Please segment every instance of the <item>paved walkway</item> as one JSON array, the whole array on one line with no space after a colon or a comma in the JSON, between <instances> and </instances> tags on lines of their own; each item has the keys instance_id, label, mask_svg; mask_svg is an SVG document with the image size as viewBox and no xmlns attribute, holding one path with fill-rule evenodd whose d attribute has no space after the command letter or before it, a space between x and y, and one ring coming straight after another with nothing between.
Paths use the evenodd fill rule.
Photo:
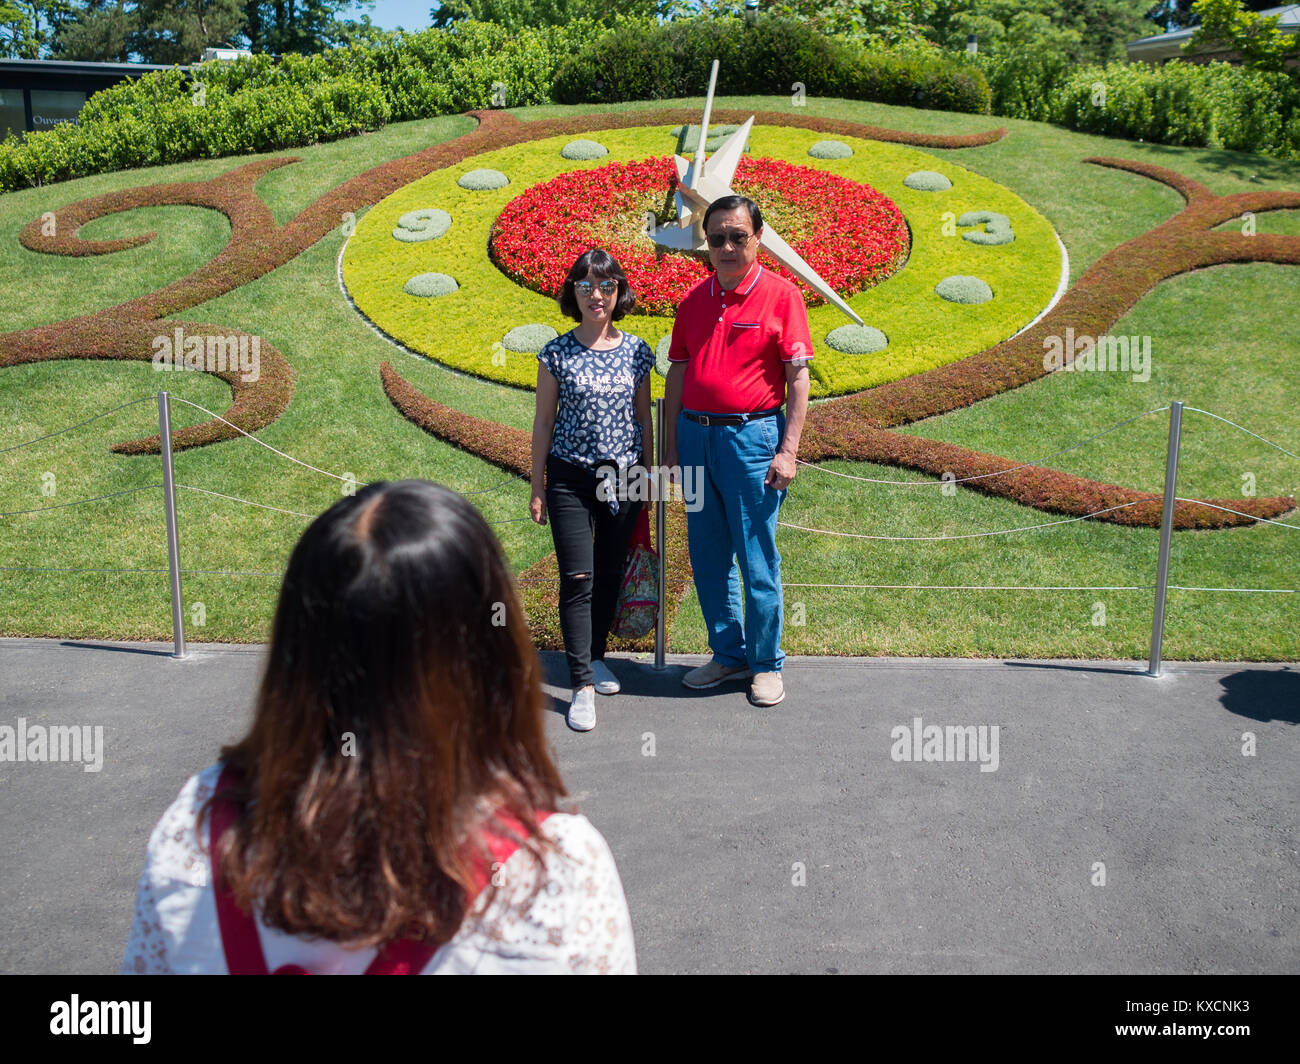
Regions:
<instances>
[{"instance_id":1,"label":"paved walkway","mask_svg":"<svg viewBox=\"0 0 1300 1064\"><path fill-rule=\"evenodd\" d=\"M1300 771L1300 665L1168 662L1165 676L1152 680L1136 662L792 658L786 664L786 703L763 711L748 705L743 681L699 694L680 688L679 676L703 658L674 656L664 672L627 658L612 661L625 692L598 700L598 727L587 735L568 731L559 700L547 723L564 778L615 854L628 896L642 972L1300 972ZM262 653L259 647L193 645L186 661L171 660L168 645L0 639L0 726L102 725L102 769L87 773L81 765L0 762L0 972L115 973L130 925L134 890L149 832L187 777L206 766L246 725ZM927 725L983 727L972 761L896 760L924 746ZM565 699L562 654L545 654L551 693Z\"/></svg>"}]
</instances>

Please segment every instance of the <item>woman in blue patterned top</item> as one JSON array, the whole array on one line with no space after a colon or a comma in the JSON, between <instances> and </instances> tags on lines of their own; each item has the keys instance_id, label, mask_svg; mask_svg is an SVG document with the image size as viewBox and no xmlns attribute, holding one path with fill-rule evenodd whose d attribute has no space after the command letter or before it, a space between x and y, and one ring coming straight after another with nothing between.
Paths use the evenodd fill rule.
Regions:
<instances>
[{"instance_id":1,"label":"woman in blue patterned top","mask_svg":"<svg viewBox=\"0 0 1300 1064\"><path fill-rule=\"evenodd\" d=\"M567 717L569 726L582 732L595 727L595 692L617 694L620 684L603 660L620 588L628 546L642 502L628 497L626 487L651 465L652 439L649 373L656 359L647 342L614 326L633 306L635 297L618 262L602 248L583 252L569 272L558 301L563 312L579 323L573 330L549 342L538 355L537 404L533 430L531 517L545 525L549 513L560 576L560 620L573 693Z\"/></svg>"}]
</instances>

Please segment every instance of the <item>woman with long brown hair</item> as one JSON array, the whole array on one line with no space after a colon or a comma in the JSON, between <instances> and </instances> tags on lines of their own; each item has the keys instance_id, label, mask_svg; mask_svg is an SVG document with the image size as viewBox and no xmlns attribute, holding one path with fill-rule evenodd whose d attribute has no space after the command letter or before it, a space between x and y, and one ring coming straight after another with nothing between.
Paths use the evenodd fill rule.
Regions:
<instances>
[{"instance_id":1,"label":"woman with long brown hair","mask_svg":"<svg viewBox=\"0 0 1300 1064\"><path fill-rule=\"evenodd\" d=\"M635 972L633 940L621 883L605 841L583 816L558 811L565 789L548 753L542 718L541 670L500 546L476 509L456 493L426 481L371 484L317 517L294 549L283 584L250 731L210 768L190 779L151 836L123 972Z\"/></svg>"}]
</instances>

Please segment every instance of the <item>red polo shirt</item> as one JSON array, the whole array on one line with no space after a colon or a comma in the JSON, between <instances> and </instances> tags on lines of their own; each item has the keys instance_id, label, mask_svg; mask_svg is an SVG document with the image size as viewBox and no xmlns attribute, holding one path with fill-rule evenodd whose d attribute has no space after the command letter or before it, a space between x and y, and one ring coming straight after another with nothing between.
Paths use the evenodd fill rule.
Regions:
<instances>
[{"instance_id":1,"label":"red polo shirt","mask_svg":"<svg viewBox=\"0 0 1300 1064\"><path fill-rule=\"evenodd\" d=\"M689 291L677 310L668 357L671 362L686 362L682 400L685 409L717 414L754 412L780 406L786 399L785 363L797 358L810 359L813 354L807 312L797 286L755 261L739 284L731 291L722 290L715 273Z\"/></svg>"}]
</instances>

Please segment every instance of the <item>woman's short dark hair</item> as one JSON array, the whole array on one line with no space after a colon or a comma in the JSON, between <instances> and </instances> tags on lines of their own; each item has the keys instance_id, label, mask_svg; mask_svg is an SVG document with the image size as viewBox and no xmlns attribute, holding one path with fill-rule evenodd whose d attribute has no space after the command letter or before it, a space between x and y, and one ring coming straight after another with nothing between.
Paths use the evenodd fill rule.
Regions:
<instances>
[{"instance_id":1,"label":"woman's short dark hair","mask_svg":"<svg viewBox=\"0 0 1300 1064\"><path fill-rule=\"evenodd\" d=\"M761 212L757 204L751 199L737 195L731 195L713 201L706 210L702 222L702 226L707 232L708 220L715 211L728 211L743 207L748 210L752 225L752 231L756 233L760 231L763 225Z\"/></svg>"},{"instance_id":2,"label":"woman's short dark hair","mask_svg":"<svg viewBox=\"0 0 1300 1064\"><path fill-rule=\"evenodd\" d=\"M364 946L401 937L445 941L461 926L476 883L476 862L489 859L484 832L503 833L497 813L508 810L525 826L524 847L539 859L550 844L538 832L537 812L554 809L565 790L548 751L542 716L541 667L498 540L477 510L458 493L425 480L374 483L337 502L308 527L293 551L284 577L250 731L240 742L222 750L222 760L240 775L233 797L240 811L214 854L239 905L286 933Z\"/></svg>"},{"instance_id":3,"label":"woman's short dark hair","mask_svg":"<svg viewBox=\"0 0 1300 1064\"><path fill-rule=\"evenodd\" d=\"M626 277L617 260L604 249L594 248L581 254L574 263L566 278L558 300L561 311L576 321L582 322L582 313L578 306L574 286L575 282L592 275L600 279L615 279L619 286L618 298L610 318L616 322L626 315L634 305L637 295L630 288Z\"/></svg>"}]
</instances>

